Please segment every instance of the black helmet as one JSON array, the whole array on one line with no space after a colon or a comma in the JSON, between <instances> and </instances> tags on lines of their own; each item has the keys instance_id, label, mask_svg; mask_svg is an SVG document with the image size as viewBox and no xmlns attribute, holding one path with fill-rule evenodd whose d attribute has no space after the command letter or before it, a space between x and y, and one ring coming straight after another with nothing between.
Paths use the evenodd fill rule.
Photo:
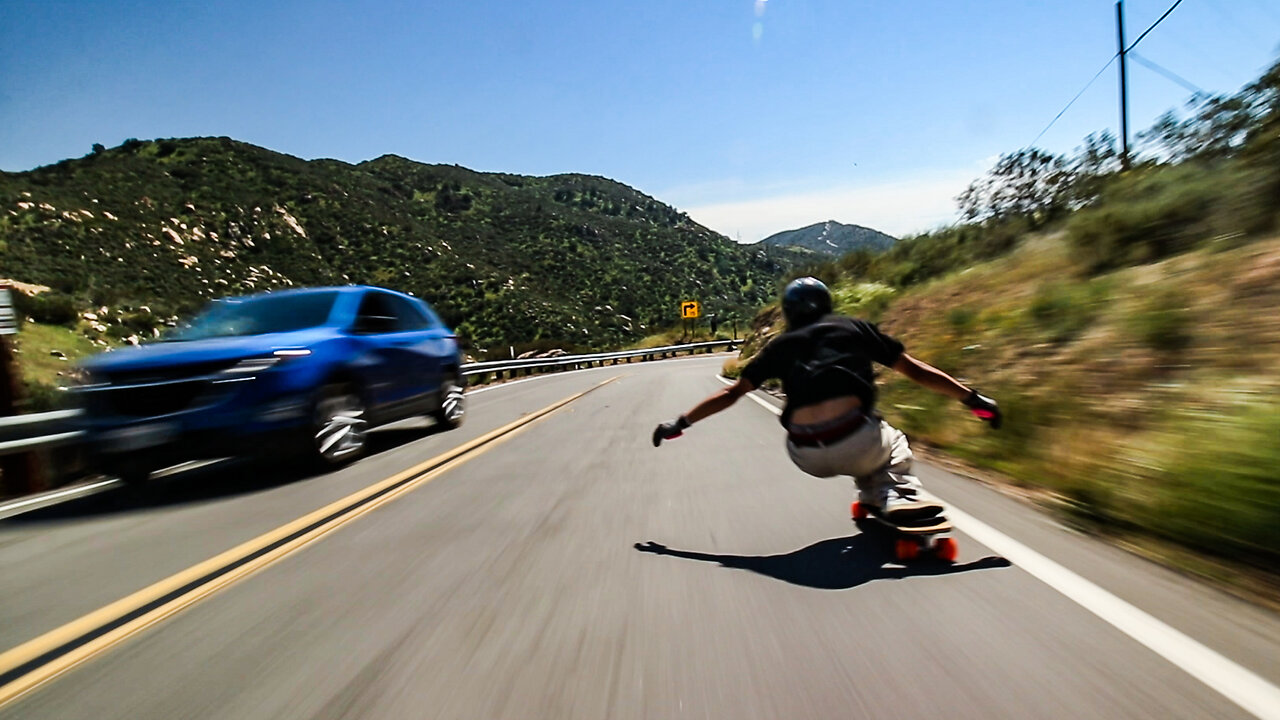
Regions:
<instances>
[{"instance_id":1,"label":"black helmet","mask_svg":"<svg viewBox=\"0 0 1280 720\"><path fill-rule=\"evenodd\" d=\"M788 284L783 293L782 308L789 328L799 328L815 322L832 311L832 299L830 291L825 284L813 277L805 277L794 280Z\"/></svg>"}]
</instances>

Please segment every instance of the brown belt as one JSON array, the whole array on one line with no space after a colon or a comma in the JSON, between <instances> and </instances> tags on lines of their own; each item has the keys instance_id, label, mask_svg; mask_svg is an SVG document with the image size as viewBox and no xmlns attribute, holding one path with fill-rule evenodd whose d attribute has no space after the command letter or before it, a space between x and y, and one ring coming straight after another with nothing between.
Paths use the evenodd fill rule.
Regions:
<instances>
[{"instance_id":1,"label":"brown belt","mask_svg":"<svg viewBox=\"0 0 1280 720\"><path fill-rule=\"evenodd\" d=\"M795 446L807 447L828 445L848 437L861 428L867 422L867 415L859 413L845 422L829 428L825 428L818 432L806 433L788 432L789 439Z\"/></svg>"}]
</instances>

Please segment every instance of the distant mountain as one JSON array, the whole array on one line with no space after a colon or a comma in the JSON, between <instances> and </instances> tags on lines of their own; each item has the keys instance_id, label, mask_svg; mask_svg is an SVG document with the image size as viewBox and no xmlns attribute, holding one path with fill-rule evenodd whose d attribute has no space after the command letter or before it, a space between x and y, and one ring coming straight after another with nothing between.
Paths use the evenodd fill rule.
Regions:
<instances>
[{"instance_id":1,"label":"distant mountain","mask_svg":"<svg viewBox=\"0 0 1280 720\"><path fill-rule=\"evenodd\" d=\"M0 172L0 276L50 286L81 308L146 306L157 314L186 313L211 298L295 285L370 283L411 292L433 303L473 347L506 350L509 344L552 342L587 348L614 346L642 338L658 327L677 324L679 302L696 299L710 312L748 316L771 297L785 269L782 252L765 247L744 247L691 220L687 215L626 185L602 177L574 174L539 177L477 172L453 165L427 165L391 155L353 165L335 160L307 161L227 138L128 140L116 149L96 146L90 155L19 173Z\"/></svg>"},{"instance_id":2,"label":"distant mountain","mask_svg":"<svg viewBox=\"0 0 1280 720\"><path fill-rule=\"evenodd\" d=\"M878 252L889 249L896 242L895 238L873 229L851 224L845 224L831 220L798 229L777 233L761 241L761 245L780 248L799 247L824 255L839 256L861 249Z\"/></svg>"}]
</instances>

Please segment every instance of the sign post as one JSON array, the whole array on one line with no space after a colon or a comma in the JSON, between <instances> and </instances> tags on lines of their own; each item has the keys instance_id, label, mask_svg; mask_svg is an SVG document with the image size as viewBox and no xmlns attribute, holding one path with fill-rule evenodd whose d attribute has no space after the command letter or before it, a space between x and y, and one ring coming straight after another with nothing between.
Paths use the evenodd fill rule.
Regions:
<instances>
[{"instance_id":1,"label":"sign post","mask_svg":"<svg viewBox=\"0 0 1280 720\"><path fill-rule=\"evenodd\" d=\"M700 316L700 303L697 301L683 301L680 306L682 322L682 329L687 339L690 324Z\"/></svg>"}]
</instances>

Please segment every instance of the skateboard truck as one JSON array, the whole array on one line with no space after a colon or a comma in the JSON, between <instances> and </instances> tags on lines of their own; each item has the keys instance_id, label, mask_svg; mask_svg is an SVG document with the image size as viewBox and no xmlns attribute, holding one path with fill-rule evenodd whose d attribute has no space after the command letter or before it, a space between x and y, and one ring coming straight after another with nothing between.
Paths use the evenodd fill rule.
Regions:
<instances>
[{"instance_id":1,"label":"skateboard truck","mask_svg":"<svg viewBox=\"0 0 1280 720\"><path fill-rule=\"evenodd\" d=\"M927 524L901 525L889 521L858 501L854 501L851 506L851 516L855 521L866 520L873 520L883 525L896 533L894 548L897 561L915 560L929 553L946 562L954 562L958 556L958 546L955 539L944 535L954 529L949 520L941 517L935 518Z\"/></svg>"}]
</instances>

